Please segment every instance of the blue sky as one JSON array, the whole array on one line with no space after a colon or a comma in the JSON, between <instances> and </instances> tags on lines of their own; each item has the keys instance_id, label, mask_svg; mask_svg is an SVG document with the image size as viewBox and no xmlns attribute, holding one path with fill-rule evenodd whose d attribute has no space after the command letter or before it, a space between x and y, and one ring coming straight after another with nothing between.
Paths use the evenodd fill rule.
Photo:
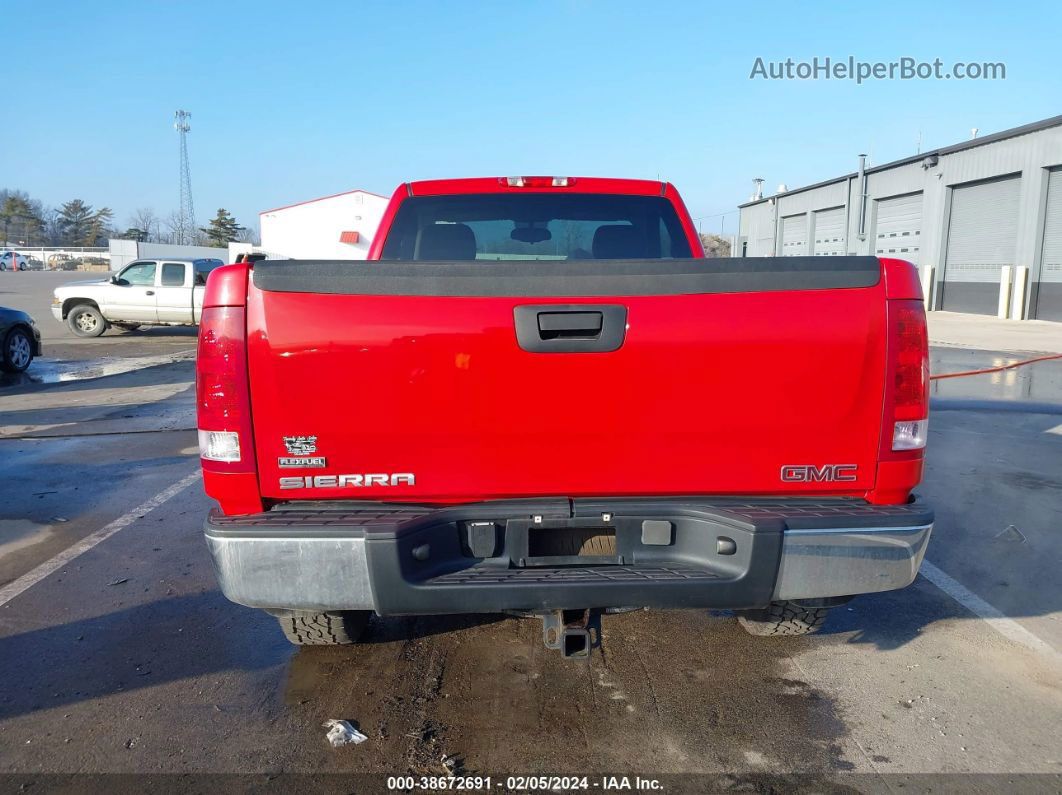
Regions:
<instances>
[{"instance_id":1,"label":"blue sky","mask_svg":"<svg viewBox=\"0 0 1062 795\"><path fill-rule=\"evenodd\" d=\"M120 2L8 2L4 12L6 122L0 124L0 187L23 189L51 206L74 197L113 208L121 225L135 207L148 206L164 217L177 205L177 141L171 118L177 107L192 111L190 149L197 218L202 222L223 205L245 223L271 207L357 187L385 194L406 179L526 173L664 178L676 183L706 231L719 231L720 214L748 198L754 176L795 187L855 169L857 153L867 150L876 164L914 153L920 133L924 150L965 140L974 126L985 134L1062 113L1062 70L1057 64L1062 3L1044 3L842 3L457 2ZM748 79L756 56L776 60L852 56L859 60L1003 61L1008 71L1004 81L768 81ZM733 233L736 215L729 215L724 230Z\"/></svg>"}]
</instances>

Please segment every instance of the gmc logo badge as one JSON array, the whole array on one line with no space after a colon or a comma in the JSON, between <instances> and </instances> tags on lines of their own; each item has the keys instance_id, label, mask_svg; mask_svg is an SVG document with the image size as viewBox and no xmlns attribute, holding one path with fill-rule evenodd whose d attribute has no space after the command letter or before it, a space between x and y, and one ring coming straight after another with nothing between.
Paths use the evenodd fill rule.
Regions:
<instances>
[{"instance_id":1,"label":"gmc logo badge","mask_svg":"<svg viewBox=\"0 0 1062 795\"><path fill-rule=\"evenodd\" d=\"M821 465L823 466L807 465L785 465L781 467L781 481L786 482L826 482L853 481L857 480L857 465L833 464Z\"/></svg>"}]
</instances>

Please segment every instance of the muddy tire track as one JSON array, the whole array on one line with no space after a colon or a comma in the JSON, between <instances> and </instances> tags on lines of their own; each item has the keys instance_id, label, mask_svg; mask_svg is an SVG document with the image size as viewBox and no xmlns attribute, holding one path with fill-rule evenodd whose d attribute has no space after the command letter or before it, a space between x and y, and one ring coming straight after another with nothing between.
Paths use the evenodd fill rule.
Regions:
<instances>
[{"instance_id":1,"label":"muddy tire track","mask_svg":"<svg viewBox=\"0 0 1062 795\"><path fill-rule=\"evenodd\" d=\"M788 657L802 649L805 639L764 640L747 636L733 620L695 611L649 611L604 618L604 649L595 650L589 664L567 661L542 647L538 621L510 619L468 625L455 634L442 664L430 655L417 670L441 673L439 691L424 701L425 715L446 734L445 752L460 752L468 769L493 774L600 772L637 769L660 773L723 772L765 777L795 770L818 777L845 770L849 765L841 758L839 741L847 731L829 696L800 680Z\"/></svg>"}]
</instances>

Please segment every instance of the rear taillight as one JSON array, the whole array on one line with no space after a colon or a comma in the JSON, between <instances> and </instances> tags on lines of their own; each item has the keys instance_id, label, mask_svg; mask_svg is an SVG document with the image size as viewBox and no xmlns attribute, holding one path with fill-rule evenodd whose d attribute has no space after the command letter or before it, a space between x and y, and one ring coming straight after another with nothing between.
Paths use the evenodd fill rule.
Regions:
<instances>
[{"instance_id":1,"label":"rear taillight","mask_svg":"<svg viewBox=\"0 0 1062 795\"><path fill-rule=\"evenodd\" d=\"M893 327L892 342L895 348L893 379L893 434L892 449L896 451L921 449L925 447L928 427L928 397L929 375L927 330L925 312L921 301L900 300L889 302L890 321Z\"/></svg>"},{"instance_id":2,"label":"rear taillight","mask_svg":"<svg viewBox=\"0 0 1062 795\"><path fill-rule=\"evenodd\" d=\"M250 405L248 388L245 331L245 308L241 306L207 307L202 311L197 358L197 420L201 458L213 468L223 471L254 471L251 437Z\"/></svg>"}]
</instances>

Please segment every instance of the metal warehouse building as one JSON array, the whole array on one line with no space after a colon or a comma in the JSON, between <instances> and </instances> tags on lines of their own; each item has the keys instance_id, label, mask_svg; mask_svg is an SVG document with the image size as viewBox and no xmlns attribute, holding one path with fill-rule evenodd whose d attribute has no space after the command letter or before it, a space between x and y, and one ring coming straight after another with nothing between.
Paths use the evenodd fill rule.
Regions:
<instances>
[{"instance_id":1,"label":"metal warehouse building","mask_svg":"<svg viewBox=\"0 0 1062 795\"><path fill-rule=\"evenodd\" d=\"M275 257L332 259L365 259L378 226L388 202L388 198L363 190L353 190L260 212L261 250Z\"/></svg>"},{"instance_id":2,"label":"metal warehouse building","mask_svg":"<svg viewBox=\"0 0 1062 795\"><path fill-rule=\"evenodd\" d=\"M1062 115L844 175L824 182L752 200L740 206L739 256L762 256L866 254L906 259L919 266L929 308L1024 319L1062 320Z\"/></svg>"}]
</instances>

